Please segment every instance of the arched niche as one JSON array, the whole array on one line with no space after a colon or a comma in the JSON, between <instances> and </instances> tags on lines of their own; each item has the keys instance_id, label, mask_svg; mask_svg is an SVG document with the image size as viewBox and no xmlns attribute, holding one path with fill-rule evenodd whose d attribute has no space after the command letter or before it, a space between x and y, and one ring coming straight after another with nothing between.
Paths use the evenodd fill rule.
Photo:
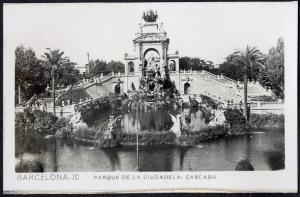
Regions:
<instances>
[{"instance_id":1,"label":"arched niche","mask_svg":"<svg viewBox=\"0 0 300 197\"><path fill-rule=\"evenodd\" d=\"M169 65L169 70L172 71L176 71L176 62L174 60L170 60Z\"/></svg>"},{"instance_id":2,"label":"arched niche","mask_svg":"<svg viewBox=\"0 0 300 197\"><path fill-rule=\"evenodd\" d=\"M147 49L144 53L144 60L143 65L145 69L146 67L146 70L150 69L154 69L154 70L160 66L160 55L158 51L154 48L151 48Z\"/></svg>"},{"instance_id":3,"label":"arched niche","mask_svg":"<svg viewBox=\"0 0 300 197\"><path fill-rule=\"evenodd\" d=\"M144 59L150 58L148 57L150 56L155 56L159 58L160 58L160 54L158 50L154 48L147 48L149 49L145 50L144 54L142 55L144 55Z\"/></svg>"},{"instance_id":4,"label":"arched niche","mask_svg":"<svg viewBox=\"0 0 300 197\"><path fill-rule=\"evenodd\" d=\"M190 85L187 81L184 85L184 94L189 94L190 92Z\"/></svg>"},{"instance_id":5,"label":"arched niche","mask_svg":"<svg viewBox=\"0 0 300 197\"><path fill-rule=\"evenodd\" d=\"M115 94L120 94L121 92L121 88L120 84L116 84L118 85L115 85L114 92L115 90Z\"/></svg>"},{"instance_id":6,"label":"arched niche","mask_svg":"<svg viewBox=\"0 0 300 197\"><path fill-rule=\"evenodd\" d=\"M135 62L131 61L129 62L128 63L128 68L129 72L134 72L135 71L134 67L134 63Z\"/></svg>"}]
</instances>

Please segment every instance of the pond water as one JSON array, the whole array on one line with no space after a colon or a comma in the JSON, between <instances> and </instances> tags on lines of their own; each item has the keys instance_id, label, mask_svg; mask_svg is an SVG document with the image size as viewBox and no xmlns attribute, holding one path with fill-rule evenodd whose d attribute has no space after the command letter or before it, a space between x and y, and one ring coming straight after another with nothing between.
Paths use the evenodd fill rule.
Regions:
<instances>
[{"instance_id":1,"label":"pond water","mask_svg":"<svg viewBox=\"0 0 300 197\"><path fill-rule=\"evenodd\" d=\"M51 138L51 139L40 138L27 143L21 142L16 142L16 158L17 162L24 162L30 160L34 160L38 161L42 164L44 171L50 172L93 171L200 171L229 171L234 170L238 162L243 159L248 159L253 166L255 170L278 170L284 168L284 129L270 129L256 132L243 136L227 137L204 142L195 146L183 147L167 145L161 146L140 146L138 153L135 147L125 146L114 148L95 148L90 145L72 140ZM136 127L140 128L140 132L168 130L173 124L168 112L162 111L158 113L148 112L137 114L123 114L121 122L124 132L136 132ZM193 112L186 110L180 112L186 121L194 130L198 130L207 126L202 115L202 111ZM103 119L94 123L93 127L99 127Z\"/></svg>"}]
</instances>

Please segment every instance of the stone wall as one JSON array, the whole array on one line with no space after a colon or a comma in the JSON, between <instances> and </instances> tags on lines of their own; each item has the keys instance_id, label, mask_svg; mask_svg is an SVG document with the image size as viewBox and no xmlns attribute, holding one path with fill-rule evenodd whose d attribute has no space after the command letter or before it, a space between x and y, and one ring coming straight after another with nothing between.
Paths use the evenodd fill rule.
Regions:
<instances>
[{"instance_id":1,"label":"stone wall","mask_svg":"<svg viewBox=\"0 0 300 197\"><path fill-rule=\"evenodd\" d=\"M107 96L111 91L112 93L112 79L108 80L107 81L100 84L96 84L87 88L86 87L86 92L88 93L90 97L95 98L97 98L101 96Z\"/></svg>"}]
</instances>

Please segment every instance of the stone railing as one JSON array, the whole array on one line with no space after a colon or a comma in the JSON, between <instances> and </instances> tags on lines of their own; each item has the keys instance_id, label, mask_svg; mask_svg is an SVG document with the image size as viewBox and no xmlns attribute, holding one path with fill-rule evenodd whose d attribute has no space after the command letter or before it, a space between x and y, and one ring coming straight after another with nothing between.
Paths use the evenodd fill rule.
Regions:
<instances>
[{"instance_id":1,"label":"stone railing","mask_svg":"<svg viewBox=\"0 0 300 197\"><path fill-rule=\"evenodd\" d=\"M75 104L74 107L77 107L88 104L99 99L100 98L96 98L94 99L86 99L84 102L83 100L78 103Z\"/></svg>"},{"instance_id":2,"label":"stone railing","mask_svg":"<svg viewBox=\"0 0 300 197\"><path fill-rule=\"evenodd\" d=\"M84 79L74 84L73 83L73 88L87 88L95 84L96 83L100 83L105 81L111 78L111 77L118 76L122 76L125 74L118 72L120 73L116 74L113 72L111 72L111 73L107 75L103 75L103 73L100 74L88 79Z\"/></svg>"},{"instance_id":3,"label":"stone railing","mask_svg":"<svg viewBox=\"0 0 300 197\"><path fill-rule=\"evenodd\" d=\"M202 79L206 80L210 80L212 79L220 83L226 85L224 84L229 83L235 85L239 82L229 78L222 75L216 75L211 73L204 70L198 71L186 70L184 70L179 72L179 73L185 75L190 75L192 74L202 78ZM173 74L176 72L172 73Z\"/></svg>"},{"instance_id":4,"label":"stone railing","mask_svg":"<svg viewBox=\"0 0 300 197\"><path fill-rule=\"evenodd\" d=\"M280 114L284 114L284 102L280 101L274 102L267 102L255 101L257 102L253 102L249 103L251 113L259 113L257 114L266 113L271 113ZM244 103L229 103L227 104L228 108L244 109Z\"/></svg>"},{"instance_id":5,"label":"stone railing","mask_svg":"<svg viewBox=\"0 0 300 197\"><path fill-rule=\"evenodd\" d=\"M234 80L229 78L222 75L216 75L212 73L208 72L204 70L200 71L195 72L201 75L202 74L207 75L216 80L224 84L224 81L229 83L237 84L237 81Z\"/></svg>"},{"instance_id":6,"label":"stone railing","mask_svg":"<svg viewBox=\"0 0 300 197\"><path fill-rule=\"evenodd\" d=\"M191 99L195 98L196 100L202 97L201 96L201 95L209 97L213 100L218 103L224 103L222 104L226 103L226 100L225 100L220 97L218 97L214 95L212 95L206 92L204 92L200 94L183 94L182 97L190 97Z\"/></svg>"}]
</instances>

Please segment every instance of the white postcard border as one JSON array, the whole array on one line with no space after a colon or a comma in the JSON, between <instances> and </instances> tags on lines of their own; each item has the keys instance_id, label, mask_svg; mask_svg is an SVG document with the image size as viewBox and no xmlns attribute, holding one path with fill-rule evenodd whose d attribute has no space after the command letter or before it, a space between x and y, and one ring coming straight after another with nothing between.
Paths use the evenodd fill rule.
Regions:
<instances>
[{"instance_id":1,"label":"white postcard border","mask_svg":"<svg viewBox=\"0 0 300 197\"><path fill-rule=\"evenodd\" d=\"M256 192L297 192L297 85L297 25L298 21L297 14L297 2L291 2L281 4L287 12L285 20L286 24L284 39L285 39L285 89L286 93L285 124L285 169L277 171L257 171L251 172L221 171L207 172L209 171L193 172L94 172L44 173L48 178L52 174L57 174L69 176L75 174L79 176L79 180L65 180L61 181L57 180L33 180L29 181L23 180L18 180L18 173L15 173L14 120L15 116L14 109L14 54L15 46L11 46L11 38L8 26L15 25L8 22L5 14L7 6L13 5L4 5L4 62L3 66L4 70L4 84L3 101L4 105L3 118L4 127L3 132L4 157L3 158L3 189L7 192L38 193L42 192L49 193L58 193L65 192L72 193L83 192L87 193L102 192L144 192L158 191L165 192L169 191L184 192ZM184 177L188 175L212 175L217 177L211 180L197 180L189 181L185 179L157 180L143 179L117 180L101 181L92 179L98 175L117 175L121 177L124 175L134 176L167 175L172 175ZM269 3L257 3L257 6L269 6ZM20 173L22 174L33 175L42 173Z\"/></svg>"}]
</instances>

